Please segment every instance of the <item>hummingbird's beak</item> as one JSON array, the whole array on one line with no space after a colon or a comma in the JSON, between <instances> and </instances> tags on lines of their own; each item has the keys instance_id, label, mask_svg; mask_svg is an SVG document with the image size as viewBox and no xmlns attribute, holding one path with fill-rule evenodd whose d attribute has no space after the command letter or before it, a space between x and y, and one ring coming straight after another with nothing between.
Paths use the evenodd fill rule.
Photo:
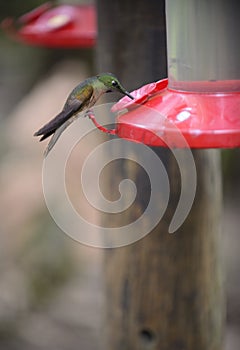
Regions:
<instances>
[{"instance_id":1,"label":"hummingbird's beak","mask_svg":"<svg viewBox=\"0 0 240 350\"><path fill-rule=\"evenodd\" d=\"M125 91L123 93L127 96L132 99L134 99L134 98L129 92Z\"/></svg>"},{"instance_id":2,"label":"hummingbird's beak","mask_svg":"<svg viewBox=\"0 0 240 350\"><path fill-rule=\"evenodd\" d=\"M127 96L133 100L134 98L129 92L124 89L125 88L120 87L120 89L119 89L121 93Z\"/></svg>"},{"instance_id":3,"label":"hummingbird's beak","mask_svg":"<svg viewBox=\"0 0 240 350\"><path fill-rule=\"evenodd\" d=\"M124 86L123 88L120 84L117 88L117 90L123 94L124 95L129 97L130 98L132 99L130 100L134 100L134 97L131 95L130 95L128 91L124 89Z\"/></svg>"},{"instance_id":4,"label":"hummingbird's beak","mask_svg":"<svg viewBox=\"0 0 240 350\"><path fill-rule=\"evenodd\" d=\"M134 100L134 97L131 95L130 95L128 91L127 91L120 85L119 87L118 85L118 90L124 95L128 96L129 97L133 100Z\"/></svg>"}]
</instances>

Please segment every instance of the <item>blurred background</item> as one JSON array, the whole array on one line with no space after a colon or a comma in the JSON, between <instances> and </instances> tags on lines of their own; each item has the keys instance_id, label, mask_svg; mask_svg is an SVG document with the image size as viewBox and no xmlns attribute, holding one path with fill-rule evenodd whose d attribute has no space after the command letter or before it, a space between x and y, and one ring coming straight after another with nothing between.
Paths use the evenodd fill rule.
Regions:
<instances>
[{"instance_id":1,"label":"blurred background","mask_svg":"<svg viewBox=\"0 0 240 350\"><path fill-rule=\"evenodd\" d=\"M41 176L43 153L46 143L38 143L32 134L61 109L68 94L77 83L96 73L94 65L94 49L52 49L27 46L12 40L0 30L0 123L0 183L1 189L0 212L0 233L1 237L0 254L0 349L13 350L18 349L50 349L69 350L78 348L91 350L102 349L101 333L104 302L101 272L102 250L84 246L72 240L61 231L53 221L46 207L42 190ZM225 350L240 349L240 256L239 252L240 200L240 149L218 151L222 153L223 193L222 236L223 262L225 267L227 304L227 322ZM19 1L0 2L0 21L7 17L17 17L44 3L44 1L31 0ZM80 1L63 1L67 3L80 3Z\"/></svg>"}]
</instances>

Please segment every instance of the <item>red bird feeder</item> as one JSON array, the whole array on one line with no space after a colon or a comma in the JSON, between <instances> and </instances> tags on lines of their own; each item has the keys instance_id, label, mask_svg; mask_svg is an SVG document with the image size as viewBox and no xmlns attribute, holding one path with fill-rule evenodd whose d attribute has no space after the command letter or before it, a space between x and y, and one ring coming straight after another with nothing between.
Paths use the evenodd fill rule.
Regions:
<instances>
[{"instance_id":1,"label":"red bird feeder","mask_svg":"<svg viewBox=\"0 0 240 350\"><path fill-rule=\"evenodd\" d=\"M83 5L79 6L69 5L60 5L56 7L50 2L46 3L21 17L15 22L11 19L6 19L2 25L8 33L16 39L27 44L49 47L73 48L76 47L91 47L95 46L97 29L96 22L96 13L94 5Z\"/></svg>"},{"instance_id":2,"label":"red bird feeder","mask_svg":"<svg viewBox=\"0 0 240 350\"><path fill-rule=\"evenodd\" d=\"M147 85L131 93L136 98L134 102L125 97L121 100L113 107L113 111L120 111L127 107L127 113L122 114L118 117L117 122L116 134L120 137L130 140L144 143L148 145L156 146L180 147L185 146L179 137L179 133L184 137L190 148L228 148L240 146L240 92L234 91L235 87L240 86L240 81L201 82L201 86L206 92L195 92L194 89L198 89L200 84L194 82L188 85L193 91L185 91L170 89L167 78L158 82ZM219 92L210 92L219 88ZM234 90L229 92L229 87Z\"/></svg>"},{"instance_id":3,"label":"red bird feeder","mask_svg":"<svg viewBox=\"0 0 240 350\"><path fill-rule=\"evenodd\" d=\"M238 37L231 35L240 27L240 23L238 19L237 2L227 2L221 1L211 1L211 6L199 5L199 1L188 1L188 7L177 1L167 1L167 25L169 78L145 86L131 93L135 98L134 102L125 97L113 107L113 111L121 112L117 119L116 135L129 140L145 143L152 146L184 147L188 144L192 148L231 148L240 146L240 101L239 48ZM179 135L183 136L188 143L184 143Z\"/></svg>"}]
</instances>

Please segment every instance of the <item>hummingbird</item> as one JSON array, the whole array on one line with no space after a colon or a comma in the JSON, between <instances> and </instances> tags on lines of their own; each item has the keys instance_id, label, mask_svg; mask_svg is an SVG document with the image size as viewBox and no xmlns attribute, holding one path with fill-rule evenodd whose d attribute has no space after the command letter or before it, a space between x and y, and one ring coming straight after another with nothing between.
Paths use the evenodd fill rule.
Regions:
<instances>
[{"instance_id":1,"label":"hummingbird","mask_svg":"<svg viewBox=\"0 0 240 350\"><path fill-rule=\"evenodd\" d=\"M53 135L49 143L45 152L46 157L55 144L62 133L77 117L78 113L86 110L88 111L104 93L112 92L117 91L127 96L132 99L135 99L130 93L125 90L117 78L111 73L101 73L101 74L91 77L76 86L69 95L63 107L62 111L46 124L36 132L35 131L34 136L41 136L40 141L42 141L52 135ZM87 111L86 115L89 113Z\"/></svg>"}]
</instances>

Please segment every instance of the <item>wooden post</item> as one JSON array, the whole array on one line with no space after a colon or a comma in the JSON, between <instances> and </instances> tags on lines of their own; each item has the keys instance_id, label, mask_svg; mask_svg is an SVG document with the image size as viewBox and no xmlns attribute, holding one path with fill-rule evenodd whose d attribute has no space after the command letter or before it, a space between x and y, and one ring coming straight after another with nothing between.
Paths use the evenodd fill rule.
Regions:
<instances>
[{"instance_id":1,"label":"wooden post","mask_svg":"<svg viewBox=\"0 0 240 350\"><path fill-rule=\"evenodd\" d=\"M106 322L107 350L194 350L220 350L222 342L223 308L222 273L220 251L221 181L220 154L218 150L199 150L193 152L196 165L198 178L196 198L189 216L177 233L169 235L168 226L179 200L180 182L179 171L175 160L170 150L156 147L155 151L163 161L169 176L171 187L171 196L167 212L156 228L142 240L126 247L106 250L104 267L106 310ZM143 1L139 0L98 0L99 43L98 48L99 71L113 71L127 88L131 89L166 76L166 50L164 1L154 0ZM111 192L114 173L121 177L126 168L119 163L112 169L105 187ZM139 185L143 184L142 172L135 168L131 168L131 177ZM140 196L136 205L141 207L145 205L145 196ZM136 206L132 206L127 215L134 218Z\"/></svg>"}]
</instances>

